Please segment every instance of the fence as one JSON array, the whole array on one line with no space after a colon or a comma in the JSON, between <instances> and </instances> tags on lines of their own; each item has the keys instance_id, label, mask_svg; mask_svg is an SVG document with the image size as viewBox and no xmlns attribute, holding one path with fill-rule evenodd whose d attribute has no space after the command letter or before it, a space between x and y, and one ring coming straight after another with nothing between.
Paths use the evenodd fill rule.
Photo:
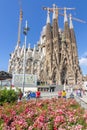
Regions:
<instances>
[{"instance_id":1,"label":"fence","mask_svg":"<svg viewBox=\"0 0 87 130\"><path fill-rule=\"evenodd\" d=\"M75 96L76 101L82 106L80 107L84 107L82 108L87 109L87 100L86 102L85 98L81 98L77 96Z\"/></svg>"}]
</instances>

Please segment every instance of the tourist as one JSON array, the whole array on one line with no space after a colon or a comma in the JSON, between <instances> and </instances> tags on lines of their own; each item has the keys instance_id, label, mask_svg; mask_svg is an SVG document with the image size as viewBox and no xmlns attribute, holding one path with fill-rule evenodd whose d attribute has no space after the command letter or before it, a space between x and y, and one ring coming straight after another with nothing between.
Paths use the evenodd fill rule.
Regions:
<instances>
[{"instance_id":1,"label":"tourist","mask_svg":"<svg viewBox=\"0 0 87 130\"><path fill-rule=\"evenodd\" d=\"M71 92L70 97L70 98L74 98L74 96L73 92Z\"/></svg>"},{"instance_id":2,"label":"tourist","mask_svg":"<svg viewBox=\"0 0 87 130\"><path fill-rule=\"evenodd\" d=\"M77 93L78 91L78 96L81 97L82 97L81 90L82 89L78 89Z\"/></svg>"},{"instance_id":3,"label":"tourist","mask_svg":"<svg viewBox=\"0 0 87 130\"><path fill-rule=\"evenodd\" d=\"M62 92L62 97L65 98L66 98L66 91L64 89Z\"/></svg>"},{"instance_id":4,"label":"tourist","mask_svg":"<svg viewBox=\"0 0 87 130\"><path fill-rule=\"evenodd\" d=\"M78 96L78 89L76 89L76 96Z\"/></svg>"},{"instance_id":5,"label":"tourist","mask_svg":"<svg viewBox=\"0 0 87 130\"><path fill-rule=\"evenodd\" d=\"M29 100L30 99L31 91L28 91L27 94L27 98L25 99Z\"/></svg>"},{"instance_id":6,"label":"tourist","mask_svg":"<svg viewBox=\"0 0 87 130\"><path fill-rule=\"evenodd\" d=\"M41 93L40 93L39 89L36 93L36 98L40 98Z\"/></svg>"},{"instance_id":7,"label":"tourist","mask_svg":"<svg viewBox=\"0 0 87 130\"><path fill-rule=\"evenodd\" d=\"M19 98L18 96L19 100L21 100L23 96L23 93L20 88L19 93Z\"/></svg>"},{"instance_id":8,"label":"tourist","mask_svg":"<svg viewBox=\"0 0 87 130\"><path fill-rule=\"evenodd\" d=\"M62 94L62 91L60 89L58 92L58 98L61 98Z\"/></svg>"},{"instance_id":9,"label":"tourist","mask_svg":"<svg viewBox=\"0 0 87 130\"><path fill-rule=\"evenodd\" d=\"M26 100L27 94L27 92L24 92L23 96Z\"/></svg>"},{"instance_id":10,"label":"tourist","mask_svg":"<svg viewBox=\"0 0 87 130\"><path fill-rule=\"evenodd\" d=\"M86 90L82 89L83 95L86 95L85 91Z\"/></svg>"}]
</instances>

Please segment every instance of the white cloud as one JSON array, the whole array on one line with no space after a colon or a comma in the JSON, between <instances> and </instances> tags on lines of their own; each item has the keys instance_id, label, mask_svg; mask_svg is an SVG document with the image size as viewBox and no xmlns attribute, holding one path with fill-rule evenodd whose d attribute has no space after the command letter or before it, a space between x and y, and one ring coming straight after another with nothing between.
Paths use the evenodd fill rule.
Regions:
<instances>
[{"instance_id":1,"label":"white cloud","mask_svg":"<svg viewBox=\"0 0 87 130\"><path fill-rule=\"evenodd\" d=\"M82 66L87 66L87 58L85 57L83 57L79 59L79 64Z\"/></svg>"},{"instance_id":2,"label":"white cloud","mask_svg":"<svg viewBox=\"0 0 87 130\"><path fill-rule=\"evenodd\" d=\"M79 64L82 70L83 75L87 75L87 52L86 52L80 57L79 62Z\"/></svg>"}]
</instances>

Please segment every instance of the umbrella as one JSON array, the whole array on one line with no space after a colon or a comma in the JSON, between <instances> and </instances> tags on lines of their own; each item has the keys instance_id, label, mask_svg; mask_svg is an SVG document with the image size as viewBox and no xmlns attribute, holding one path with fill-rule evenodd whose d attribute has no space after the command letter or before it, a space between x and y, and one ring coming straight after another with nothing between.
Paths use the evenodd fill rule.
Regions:
<instances>
[{"instance_id":1,"label":"umbrella","mask_svg":"<svg viewBox=\"0 0 87 130\"><path fill-rule=\"evenodd\" d=\"M4 71L0 71L0 80L12 79L12 74L9 73Z\"/></svg>"}]
</instances>

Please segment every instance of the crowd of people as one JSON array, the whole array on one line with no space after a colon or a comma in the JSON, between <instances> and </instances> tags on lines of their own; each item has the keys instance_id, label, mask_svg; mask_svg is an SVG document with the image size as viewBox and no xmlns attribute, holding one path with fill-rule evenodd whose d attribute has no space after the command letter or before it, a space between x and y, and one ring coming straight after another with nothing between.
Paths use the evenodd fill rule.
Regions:
<instances>
[{"instance_id":1,"label":"crowd of people","mask_svg":"<svg viewBox=\"0 0 87 130\"><path fill-rule=\"evenodd\" d=\"M86 93L84 89L77 89L76 92L76 96L83 97L83 95L86 95Z\"/></svg>"},{"instance_id":2,"label":"crowd of people","mask_svg":"<svg viewBox=\"0 0 87 130\"><path fill-rule=\"evenodd\" d=\"M69 94L70 92L69 98L74 98L74 94L77 94L75 95L82 98L84 94L85 96L85 91L82 89L77 89L75 90L70 91L72 90L70 90ZM66 98L67 92L69 92L64 90L62 91L58 91L58 98L62 98L60 97L65 98Z\"/></svg>"},{"instance_id":3,"label":"crowd of people","mask_svg":"<svg viewBox=\"0 0 87 130\"><path fill-rule=\"evenodd\" d=\"M24 95L21 90L19 92L18 101L22 100L22 98L26 98L24 99L28 100L32 98L40 98L41 94L41 92L39 90L35 92L30 91L24 92Z\"/></svg>"},{"instance_id":4,"label":"crowd of people","mask_svg":"<svg viewBox=\"0 0 87 130\"><path fill-rule=\"evenodd\" d=\"M58 91L58 98L66 98L66 91L64 90L62 91Z\"/></svg>"},{"instance_id":5,"label":"crowd of people","mask_svg":"<svg viewBox=\"0 0 87 130\"><path fill-rule=\"evenodd\" d=\"M22 98L26 98L26 100L28 100L32 98L40 98L41 97L41 93L38 89L36 92L28 91L23 94L21 90L19 93L19 97L18 100L21 100ZM77 89L77 90L69 92L70 93L69 98L74 98L74 94L77 94L75 95L81 97L86 93L81 89ZM66 99L67 97L67 95L68 91L66 90L59 90L58 93L58 98L62 98Z\"/></svg>"}]
</instances>

